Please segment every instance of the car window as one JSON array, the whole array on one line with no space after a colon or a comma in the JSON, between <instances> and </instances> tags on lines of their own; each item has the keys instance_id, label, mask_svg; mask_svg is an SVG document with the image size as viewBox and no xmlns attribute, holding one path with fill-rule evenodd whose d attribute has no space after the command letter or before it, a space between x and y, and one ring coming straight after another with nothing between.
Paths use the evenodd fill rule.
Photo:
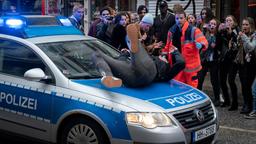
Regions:
<instances>
[{"instance_id":1,"label":"car window","mask_svg":"<svg viewBox=\"0 0 256 144\"><path fill-rule=\"evenodd\" d=\"M93 78L97 78L101 77L101 76L94 65L91 58L93 52L97 50L99 50L114 58L118 58L120 54L117 50L115 50L109 46L97 40L84 40L80 41L71 41L59 42L49 43L37 44L37 46L41 48L56 65L63 74L67 77L71 79L80 79Z\"/></svg>"},{"instance_id":2,"label":"car window","mask_svg":"<svg viewBox=\"0 0 256 144\"><path fill-rule=\"evenodd\" d=\"M24 77L24 73L28 70L34 68L40 68L47 74L45 75L50 75L50 71L47 68L43 62L32 50L25 46L17 42L10 40L3 39L5 40L0 39L0 72L3 73L20 77Z\"/></svg>"}]
</instances>

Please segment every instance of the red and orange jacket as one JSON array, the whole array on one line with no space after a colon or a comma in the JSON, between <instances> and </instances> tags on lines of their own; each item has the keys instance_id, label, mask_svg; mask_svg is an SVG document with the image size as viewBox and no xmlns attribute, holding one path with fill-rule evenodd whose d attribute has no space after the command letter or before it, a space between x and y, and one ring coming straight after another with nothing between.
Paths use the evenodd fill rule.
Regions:
<instances>
[{"instance_id":1,"label":"red and orange jacket","mask_svg":"<svg viewBox=\"0 0 256 144\"><path fill-rule=\"evenodd\" d=\"M205 51L208 47L208 42L207 40L201 31L197 28L193 26L189 25L190 24L186 21L181 30L181 32L179 26L175 24L174 26L169 29L168 34L166 45L162 50L163 55L164 54L169 54L172 48L172 46L177 47L181 53L185 61L185 67L184 71L187 72L196 72L202 69L200 58L199 49L197 49L195 43L198 42L202 44L203 45L202 50L204 50ZM171 56L167 56L170 63L172 63L172 60Z\"/></svg>"}]
</instances>

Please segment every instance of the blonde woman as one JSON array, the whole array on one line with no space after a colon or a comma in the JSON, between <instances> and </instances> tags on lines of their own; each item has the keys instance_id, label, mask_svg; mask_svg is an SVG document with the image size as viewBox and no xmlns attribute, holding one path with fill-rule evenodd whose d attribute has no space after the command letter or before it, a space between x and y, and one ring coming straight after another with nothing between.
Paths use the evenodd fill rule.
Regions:
<instances>
[{"instance_id":1,"label":"blonde woman","mask_svg":"<svg viewBox=\"0 0 256 144\"><path fill-rule=\"evenodd\" d=\"M239 33L239 38L241 41L242 47L245 51L245 63L247 66L247 76L248 92L250 93L249 97L244 97L245 102L244 105L244 106L248 108L246 112L252 111L249 114L245 115L245 118L254 119L256 118L256 81L255 77L256 73L255 69L256 61L255 57L256 55L256 34L254 25L255 25L254 21L252 18L248 17L244 19L243 18L242 27L242 32ZM250 92L252 92L253 97L252 97ZM254 83L253 81L254 79Z\"/></svg>"}]
</instances>

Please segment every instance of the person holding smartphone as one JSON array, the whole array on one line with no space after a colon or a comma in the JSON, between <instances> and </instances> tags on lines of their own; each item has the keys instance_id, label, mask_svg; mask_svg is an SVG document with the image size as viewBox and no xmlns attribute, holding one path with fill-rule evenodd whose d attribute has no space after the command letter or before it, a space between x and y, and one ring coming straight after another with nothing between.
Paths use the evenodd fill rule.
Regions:
<instances>
[{"instance_id":1,"label":"person holding smartphone","mask_svg":"<svg viewBox=\"0 0 256 144\"><path fill-rule=\"evenodd\" d=\"M239 36L238 40L239 40L241 44L241 48L240 50L245 52L244 55L244 63L247 71L246 72L247 79L246 80L246 92L249 93L242 98L244 98L244 102L242 111L240 111L247 115L245 115L245 118L251 119L255 119L256 117L256 81L255 77L256 73L255 67L256 63L256 33L253 18L249 17L243 19L242 24L242 30L243 31L239 32Z\"/></svg>"},{"instance_id":2,"label":"person holding smartphone","mask_svg":"<svg viewBox=\"0 0 256 144\"><path fill-rule=\"evenodd\" d=\"M239 66L235 61L238 51L238 44L237 37L238 39L238 34L240 30L238 26L237 22L234 16L232 15L228 15L225 19L225 23L220 24L219 28L220 36L222 39L221 45L220 64L220 79L221 87L223 94L224 102L221 106L221 107L225 107L230 106L230 98L228 90L228 87L226 83L228 81L230 89L231 89L231 95L232 101L231 106L228 111L233 111L238 109L238 105L237 86L235 80L237 74L239 69ZM244 92L242 87L242 93L245 94L245 90ZM241 70L240 73L244 73ZM243 76L243 74L242 74L238 76ZM240 78L243 80L246 78ZM243 88L243 82L241 82Z\"/></svg>"}]
</instances>

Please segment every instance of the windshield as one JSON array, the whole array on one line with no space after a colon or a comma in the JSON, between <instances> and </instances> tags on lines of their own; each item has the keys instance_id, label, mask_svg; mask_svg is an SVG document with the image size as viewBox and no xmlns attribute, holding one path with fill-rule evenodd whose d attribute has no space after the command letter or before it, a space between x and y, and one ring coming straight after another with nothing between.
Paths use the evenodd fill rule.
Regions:
<instances>
[{"instance_id":1,"label":"windshield","mask_svg":"<svg viewBox=\"0 0 256 144\"><path fill-rule=\"evenodd\" d=\"M100 73L97 70L93 63L91 58L92 54L95 50L99 50L114 58L118 58L120 54L120 53L109 46L97 40L83 40L81 41L71 41L59 42L49 43L37 44L37 46L41 48L45 53L55 64L63 74L67 77L71 79L80 79L93 78L97 78L101 77Z\"/></svg>"}]
</instances>

